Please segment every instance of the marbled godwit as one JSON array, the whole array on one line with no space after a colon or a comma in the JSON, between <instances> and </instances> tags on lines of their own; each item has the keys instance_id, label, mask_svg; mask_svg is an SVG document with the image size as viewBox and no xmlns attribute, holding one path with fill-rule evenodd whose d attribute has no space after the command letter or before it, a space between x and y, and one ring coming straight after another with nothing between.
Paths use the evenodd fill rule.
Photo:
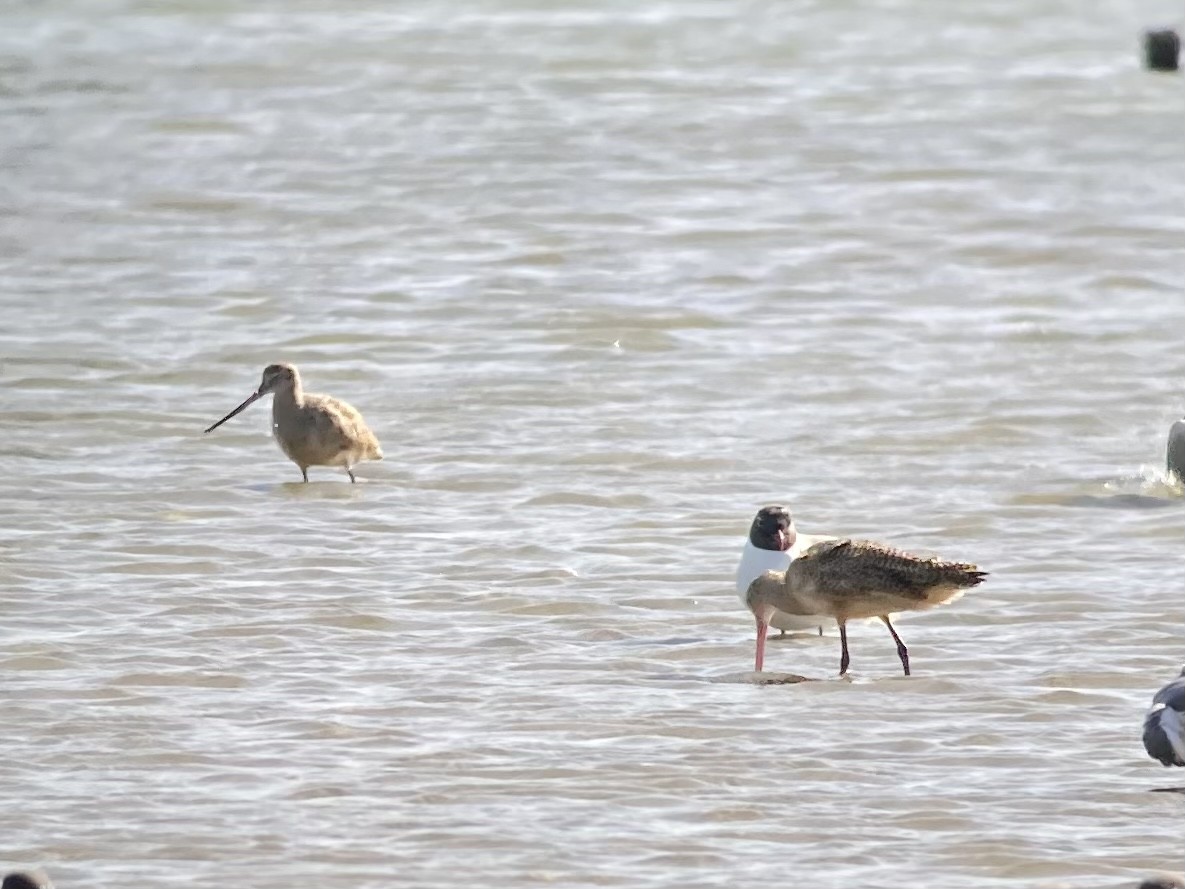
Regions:
<instances>
[{"instance_id":1,"label":"marbled godwit","mask_svg":"<svg viewBox=\"0 0 1185 889\"><path fill-rule=\"evenodd\" d=\"M356 481L351 467L364 460L381 460L383 455L378 440L367 426L360 412L347 403L330 396L304 393L297 368L289 364L273 364L265 367L258 390L227 415L203 431L209 433L270 392L274 393L272 412L273 432L283 452L300 468L304 481L308 482L307 468L314 465L343 466L352 483Z\"/></svg>"},{"instance_id":2,"label":"marbled godwit","mask_svg":"<svg viewBox=\"0 0 1185 889\"><path fill-rule=\"evenodd\" d=\"M844 539L817 543L792 562L784 572L766 572L749 587L746 603L757 620L755 670L762 671L766 633L773 613L781 611L791 614L832 616L838 624L841 644L840 676L846 673L850 662L845 625L850 620L877 617L885 623L895 642L905 675L910 675L908 650L891 624L890 615L901 611L926 609L955 599L966 588L978 585L987 575L973 565L920 558L872 542Z\"/></svg>"},{"instance_id":3,"label":"marbled godwit","mask_svg":"<svg viewBox=\"0 0 1185 889\"><path fill-rule=\"evenodd\" d=\"M1166 456L1166 467L1168 472L1174 474L1181 483L1185 484L1185 417L1175 422L1170 428L1167 445Z\"/></svg>"},{"instance_id":4,"label":"marbled godwit","mask_svg":"<svg viewBox=\"0 0 1185 889\"><path fill-rule=\"evenodd\" d=\"M767 571L784 571L793 559L816 543L837 538L831 536L799 534L788 510L779 504L760 508L752 522L736 573L736 588L741 603L747 607L748 590L754 580ZM822 636L821 617L791 615L775 610L769 623L784 634L789 630L803 630L817 627Z\"/></svg>"},{"instance_id":5,"label":"marbled godwit","mask_svg":"<svg viewBox=\"0 0 1185 889\"><path fill-rule=\"evenodd\" d=\"M1185 668L1179 677L1166 685L1154 695L1152 705L1146 715L1144 723L1143 742L1148 755L1166 766L1185 766Z\"/></svg>"}]
</instances>

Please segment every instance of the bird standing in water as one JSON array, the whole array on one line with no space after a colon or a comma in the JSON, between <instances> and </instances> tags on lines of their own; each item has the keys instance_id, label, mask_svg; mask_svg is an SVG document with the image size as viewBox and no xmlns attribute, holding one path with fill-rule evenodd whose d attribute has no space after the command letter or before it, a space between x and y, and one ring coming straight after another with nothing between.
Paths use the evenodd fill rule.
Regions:
<instances>
[{"instance_id":1,"label":"bird standing in water","mask_svg":"<svg viewBox=\"0 0 1185 889\"><path fill-rule=\"evenodd\" d=\"M1166 467L1168 472L1176 476L1180 483L1185 484L1185 416L1175 422L1170 428L1166 451Z\"/></svg>"},{"instance_id":2,"label":"bird standing in water","mask_svg":"<svg viewBox=\"0 0 1185 889\"><path fill-rule=\"evenodd\" d=\"M891 624L890 615L896 612L927 609L956 599L965 589L978 585L987 575L970 564L939 561L907 554L873 542L842 539L817 543L792 562L784 572L768 571L750 585L746 604L755 616L757 629L755 671L762 671L766 633L774 615L779 612L802 615L829 615L837 621L841 644L840 676L846 673L850 662L846 630L847 621L879 617L894 638L905 675L911 675L908 650Z\"/></svg>"},{"instance_id":3,"label":"bird standing in water","mask_svg":"<svg viewBox=\"0 0 1185 889\"><path fill-rule=\"evenodd\" d=\"M268 393L274 393L272 410L273 432L281 450L300 468L304 482L308 482L307 470L311 465L343 466L353 484L356 480L351 467L364 460L381 460L383 456L378 440L367 426L360 412L346 402L329 396L304 393L296 366L289 364L273 364L265 367L258 390L219 421L204 430L208 434Z\"/></svg>"},{"instance_id":4,"label":"bird standing in water","mask_svg":"<svg viewBox=\"0 0 1185 889\"><path fill-rule=\"evenodd\" d=\"M43 872L12 872L4 876L1 889L53 889L53 884Z\"/></svg>"},{"instance_id":5,"label":"bird standing in water","mask_svg":"<svg viewBox=\"0 0 1185 889\"><path fill-rule=\"evenodd\" d=\"M799 534L788 508L778 505L761 507L752 521L736 574L736 589L742 605L747 605L748 590L753 581L767 571L784 571L792 561L817 542L837 539L833 536ZM775 612L769 623L784 635L791 630L818 629L819 636L823 635L820 616L812 617Z\"/></svg>"},{"instance_id":6,"label":"bird standing in water","mask_svg":"<svg viewBox=\"0 0 1185 889\"><path fill-rule=\"evenodd\" d=\"M1149 756L1159 761L1165 766L1185 766L1185 668L1180 676L1160 689L1154 696L1152 705L1145 717L1143 736L1144 746Z\"/></svg>"}]
</instances>

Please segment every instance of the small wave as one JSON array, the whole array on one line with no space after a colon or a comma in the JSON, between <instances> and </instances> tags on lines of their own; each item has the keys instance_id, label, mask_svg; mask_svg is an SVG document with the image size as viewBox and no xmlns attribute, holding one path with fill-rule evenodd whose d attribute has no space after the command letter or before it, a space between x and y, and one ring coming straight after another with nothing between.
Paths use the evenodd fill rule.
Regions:
<instances>
[{"instance_id":1,"label":"small wave","mask_svg":"<svg viewBox=\"0 0 1185 889\"><path fill-rule=\"evenodd\" d=\"M1107 493L1113 495L1133 495L1144 498L1167 499L1179 500L1185 497L1185 484L1173 474L1169 473L1166 469L1141 466L1137 472L1105 482L1103 486Z\"/></svg>"},{"instance_id":2,"label":"small wave","mask_svg":"<svg viewBox=\"0 0 1185 889\"><path fill-rule=\"evenodd\" d=\"M1010 502L1021 505L1053 505L1119 509L1150 509L1175 507L1185 500L1185 486L1174 476L1161 469L1143 466L1137 472L1115 478L1081 483L1077 493L1056 492L1022 493L1010 497Z\"/></svg>"}]
</instances>

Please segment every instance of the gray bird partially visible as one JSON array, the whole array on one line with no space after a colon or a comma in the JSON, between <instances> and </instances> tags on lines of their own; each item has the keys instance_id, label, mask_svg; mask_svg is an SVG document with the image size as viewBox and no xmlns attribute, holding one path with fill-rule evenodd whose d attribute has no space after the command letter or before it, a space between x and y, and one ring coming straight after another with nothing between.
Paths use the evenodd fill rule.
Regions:
<instances>
[{"instance_id":1,"label":"gray bird partially visible","mask_svg":"<svg viewBox=\"0 0 1185 889\"><path fill-rule=\"evenodd\" d=\"M22 872L12 872L5 875L2 884L2 889L53 889L53 885L48 876L40 870Z\"/></svg>"},{"instance_id":2,"label":"gray bird partially visible","mask_svg":"<svg viewBox=\"0 0 1185 889\"><path fill-rule=\"evenodd\" d=\"M1174 874L1164 874L1146 878L1140 883L1138 889L1185 889L1185 878Z\"/></svg>"},{"instance_id":3,"label":"gray bird partially visible","mask_svg":"<svg viewBox=\"0 0 1185 889\"><path fill-rule=\"evenodd\" d=\"M1174 474L1180 482L1185 483L1185 416L1175 422L1170 428L1166 451L1166 468L1169 473Z\"/></svg>"},{"instance_id":4,"label":"gray bird partially visible","mask_svg":"<svg viewBox=\"0 0 1185 889\"><path fill-rule=\"evenodd\" d=\"M1155 694L1151 707L1145 717L1143 735L1144 746L1149 756L1167 766L1185 766L1185 668L1179 677L1166 685Z\"/></svg>"}]
</instances>

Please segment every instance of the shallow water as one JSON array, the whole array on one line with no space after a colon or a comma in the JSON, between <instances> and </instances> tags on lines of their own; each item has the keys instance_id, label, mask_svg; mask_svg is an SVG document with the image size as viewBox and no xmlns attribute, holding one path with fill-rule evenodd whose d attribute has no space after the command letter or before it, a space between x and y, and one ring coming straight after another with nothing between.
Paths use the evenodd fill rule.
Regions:
<instances>
[{"instance_id":1,"label":"shallow water","mask_svg":"<svg viewBox=\"0 0 1185 889\"><path fill-rule=\"evenodd\" d=\"M1143 755L1142 712L1185 658L1185 492L1162 474L1164 437L1183 402L1181 78L1138 69L1138 32L1171 14L1163 3L941 3L534 3L279 5L63 1L12 5L1 37L0 418L0 671L7 717L0 738L0 866L42 863L62 887L237 882L246 886L746 886L783 880L819 887L1113 887L1156 869L1182 870L1182 796L1148 791L1185 782ZM770 644L768 686L752 682L752 625L732 593L732 571L754 509L787 501L804 531L858 534L981 564L992 578L951 607L900 620L917 675L905 681L883 627L854 627L852 681L838 681L835 633ZM274 360L298 362L308 385L363 409L388 454L351 486L339 470L314 469L308 486L268 438L269 411L258 405L207 437L200 431L243 399Z\"/></svg>"}]
</instances>

